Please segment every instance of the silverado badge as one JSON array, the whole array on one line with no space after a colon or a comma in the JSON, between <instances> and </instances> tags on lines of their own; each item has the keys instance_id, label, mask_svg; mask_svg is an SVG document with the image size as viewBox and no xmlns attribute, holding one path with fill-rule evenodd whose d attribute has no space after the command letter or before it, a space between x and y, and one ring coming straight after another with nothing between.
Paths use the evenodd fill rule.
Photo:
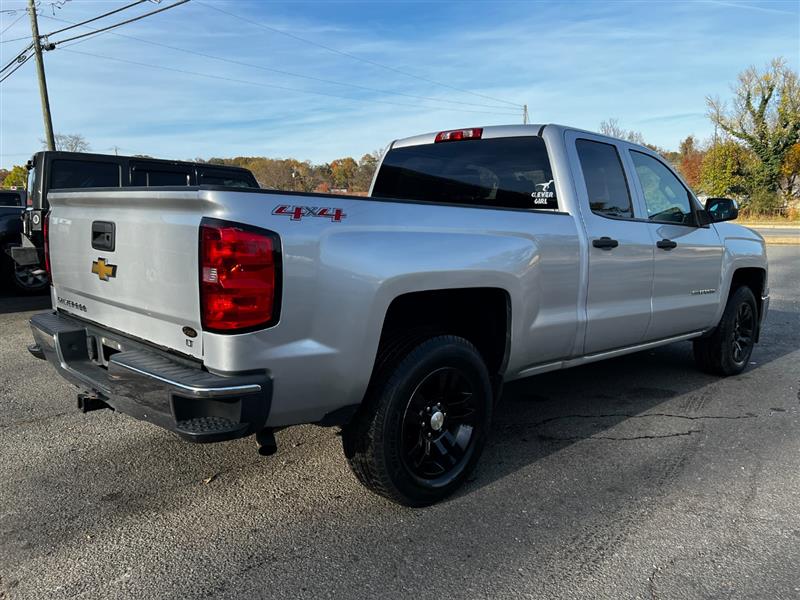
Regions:
<instances>
[{"instance_id":1,"label":"silverado badge","mask_svg":"<svg viewBox=\"0 0 800 600\"><path fill-rule=\"evenodd\" d=\"M98 275L99 279L103 281L108 281L109 278L116 277L117 266L115 265L108 264L104 258L98 258L97 261L93 261L91 272Z\"/></svg>"}]
</instances>

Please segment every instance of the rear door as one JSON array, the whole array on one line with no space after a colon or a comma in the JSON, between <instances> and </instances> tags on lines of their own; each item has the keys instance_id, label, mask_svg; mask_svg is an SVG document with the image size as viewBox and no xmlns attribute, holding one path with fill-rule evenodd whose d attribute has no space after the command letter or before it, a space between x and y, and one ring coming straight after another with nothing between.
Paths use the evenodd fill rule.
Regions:
<instances>
[{"instance_id":1,"label":"rear door","mask_svg":"<svg viewBox=\"0 0 800 600\"><path fill-rule=\"evenodd\" d=\"M197 357L203 356L199 338L186 337L183 327L201 331L199 302L198 261L198 232L203 210L209 210L194 191L162 193L144 189L138 190L51 192L49 196L51 207L48 234L55 306L60 310L141 339Z\"/></svg>"},{"instance_id":2,"label":"rear door","mask_svg":"<svg viewBox=\"0 0 800 600\"><path fill-rule=\"evenodd\" d=\"M586 302L587 324L583 354L591 354L637 344L644 340L650 321L654 247L647 224L636 220L641 214L641 209L627 179L621 156L622 148L606 138L585 133L567 131L566 143L578 196L583 224L588 238L588 278Z\"/></svg>"},{"instance_id":3,"label":"rear door","mask_svg":"<svg viewBox=\"0 0 800 600\"><path fill-rule=\"evenodd\" d=\"M711 326L721 300L720 291L723 247L715 228L711 226L699 227L696 221L696 200L688 189L665 163L653 155L635 150L629 150L635 173L635 187L646 208L649 232L654 249L653 315L646 337L652 340L669 337L704 329Z\"/></svg>"}]
</instances>

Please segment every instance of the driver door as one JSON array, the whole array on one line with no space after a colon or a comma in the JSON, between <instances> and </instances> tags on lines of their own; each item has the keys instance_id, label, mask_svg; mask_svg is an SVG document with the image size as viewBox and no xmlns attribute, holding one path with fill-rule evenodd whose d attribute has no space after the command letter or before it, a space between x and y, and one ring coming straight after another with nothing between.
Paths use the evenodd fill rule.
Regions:
<instances>
[{"instance_id":1,"label":"driver door","mask_svg":"<svg viewBox=\"0 0 800 600\"><path fill-rule=\"evenodd\" d=\"M705 329L711 326L721 300L720 295L723 246L714 226L697 226L696 219L697 200L670 168L654 155L630 148L629 157L636 173L634 187L647 211L647 222L655 254L653 280L652 315L645 337L648 341L661 339Z\"/></svg>"}]
</instances>

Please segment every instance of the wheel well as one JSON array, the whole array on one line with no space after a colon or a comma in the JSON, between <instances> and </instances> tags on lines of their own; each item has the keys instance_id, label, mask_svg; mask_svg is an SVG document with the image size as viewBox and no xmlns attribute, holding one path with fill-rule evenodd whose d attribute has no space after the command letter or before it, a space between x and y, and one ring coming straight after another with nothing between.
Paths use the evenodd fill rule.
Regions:
<instances>
[{"instance_id":1,"label":"wheel well","mask_svg":"<svg viewBox=\"0 0 800 600\"><path fill-rule=\"evenodd\" d=\"M456 289L421 291L405 294L394 299L388 308L382 330L380 344L381 349L390 347L392 341L412 330L418 330L432 335L449 334L463 337L475 345L485 362L490 375L494 377L502 374L505 369L510 338L509 331L511 309L509 296L505 290L494 288L460 288Z\"/></svg>"},{"instance_id":2,"label":"wheel well","mask_svg":"<svg viewBox=\"0 0 800 600\"><path fill-rule=\"evenodd\" d=\"M762 311L762 297L765 284L766 272L763 268L749 267L747 268L741 268L736 270L733 275L729 292L729 295L740 287L745 286L749 287L755 297L760 315Z\"/></svg>"}]
</instances>

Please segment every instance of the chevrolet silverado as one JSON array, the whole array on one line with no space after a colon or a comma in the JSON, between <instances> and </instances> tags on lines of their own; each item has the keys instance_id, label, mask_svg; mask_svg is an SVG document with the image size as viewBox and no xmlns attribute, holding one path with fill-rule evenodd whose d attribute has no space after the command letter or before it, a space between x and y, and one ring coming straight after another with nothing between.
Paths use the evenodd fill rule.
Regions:
<instances>
[{"instance_id":1,"label":"chevrolet silverado","mask_svg":"<svg viewBox=\"0 0 800 600\"><path fill-rule=\"evenodd\" d=\"M557 124L474 128L432 133L395 141L386 149L367 198L205 186L51 191L45 224L46 256L51 277L52 310L33 317L31 353L45 359L78 388L80 409L110 408L163 427L192 442L217 442L254 434L262 454L275 452L274 430L303 423L342 427L343 450L356 477L372 491L409 506L429 505L454 492L474 468L489 435L492 412L504 382L691 339L699 367L722 376L738 374L747 366L769 303L765 244L758 234L729 222L737 216L735 201L711 198L703 207L672 167L650 148Z\"/></svg>"}]
</instances>

